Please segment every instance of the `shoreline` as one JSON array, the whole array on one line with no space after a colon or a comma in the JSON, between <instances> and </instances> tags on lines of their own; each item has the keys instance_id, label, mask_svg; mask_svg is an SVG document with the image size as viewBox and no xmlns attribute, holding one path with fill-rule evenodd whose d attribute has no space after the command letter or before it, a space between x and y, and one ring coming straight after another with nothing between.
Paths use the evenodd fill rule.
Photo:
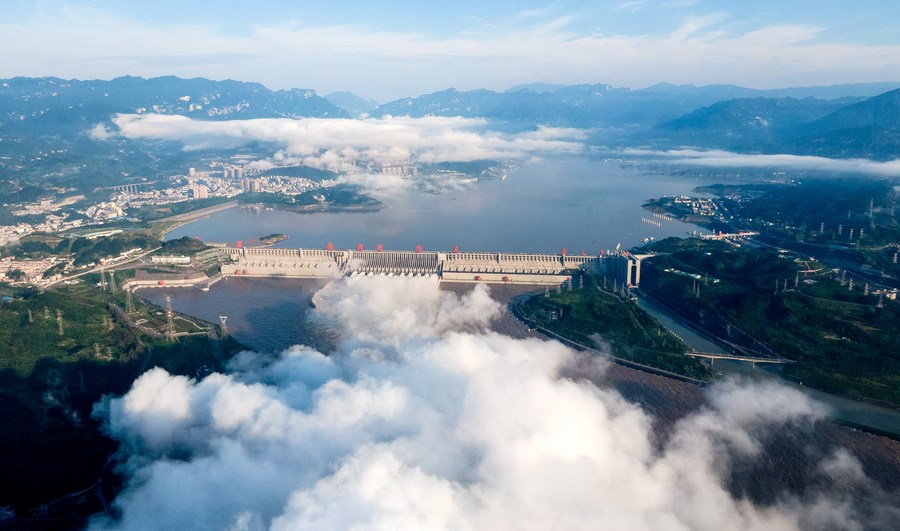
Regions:
<instances>
[{"instance_id":1,"label":"shoreline","mask_svg":"<svg viewBox=\"0 0 900 531\"><path fill-rule=\"evenodd\" d=\"M165 224L170 223L174 225L164 228L160 237L164 239L167 234L186 224L206 216L229 210L240 206L241 203L237 200L233 200L220 204L202 208L184 213L168 217L150 221L149 224Z\"/></svg>"},{"instance_id":2,"label":"shoreline","mask_svg":"<svg viewBox=\"0 0 900 531\"><path fill-rule=\"evenodd\" d=\"M251 202L246 203L236 199L221 204L203 208L148 222L149 225L157 225L172 224L163 229L161 233L163 240L170 233L184 225L204 217L240 207L251 207L268 208L276 211L302 214L323 213L321 212L336 213L348 212L353 213L375 213L384 209L384 204L379 202L379 205L334 205L330 204L320 205L306 205L294 208L284 208L285 205Z\"/></svg>"}]
</instances>

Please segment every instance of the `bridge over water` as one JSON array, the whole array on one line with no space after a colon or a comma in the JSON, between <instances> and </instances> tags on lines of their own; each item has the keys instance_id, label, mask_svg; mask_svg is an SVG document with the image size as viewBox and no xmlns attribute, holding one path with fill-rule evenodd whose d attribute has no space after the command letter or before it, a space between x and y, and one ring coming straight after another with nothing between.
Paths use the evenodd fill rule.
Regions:
<instances>
[{"instance_id":1,"label":"bridge over water","mask_svg":"<svg viewBox=\"0 0 900 531\"><path fill-rule=\"evenodd\" d=\"M755 366L757 363L764 364L780 364L795 363L791 360L780 358L769 358L749 356L711 353L694 351L686 353L686 356L709 359L712 364L716 359L749 362Z\"/></svg>"},{"instance_id":2,"label":"bridge over water","mask_svg":"<svg viewBox=\"0 0 900 531\"><path fill-rule=\"evenodd\" d=\"M219 252L230 262L222 265L222 274L229 276L313 278L362 275L434 275L443 281L557 285L569 279L573 270L586 269L603 274L623 285L638 285L640 278L640 257L626 252L616 252L593 256L583 255L482 252L446 252L424 251L386 251L380 250L349 250L241 247L222 247Z\"/></svg>"}]
</instances>

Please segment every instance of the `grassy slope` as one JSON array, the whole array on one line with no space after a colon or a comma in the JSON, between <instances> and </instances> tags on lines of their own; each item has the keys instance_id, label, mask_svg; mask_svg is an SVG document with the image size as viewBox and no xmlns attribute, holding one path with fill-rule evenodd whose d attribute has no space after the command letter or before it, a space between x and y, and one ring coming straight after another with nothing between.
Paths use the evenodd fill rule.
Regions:
<instances>
[{"instance_id":1,"label":"grassy slope","mask_svg":"<svg viewBox=\"0 0 900 531\"><path fill-rule=\"evenodd\" d=\"M683 314L708 324L713 314L718 315L783 356L801 362L783 367L784 373L808 384L845 395L863 397L900 404L900 354L895 347L900 339L900 305L892 301L884 301L884 308L876 308L877 297L863 295L860 285L852 292L832 278L829 269L808 276L801 274L798 289L793 289L798 271L806 268L806 264L780 257L776 252L730 248L723 244L693 240L659 242L655 249L672 253L653 258L654 268L646 267L641 287L680 309ZM699 299L691 295L693 279L663 271L669 267L704 276ZM788 290L775 292L776 280L783 289L786 279ZM720 282L705 282L707 276Z\"/></svg>"},{"instance_id":2,"label":"grassy slope","mask_svg":"<svg viewBox=\"0 0 900 531\"><path fill-rule=\"evenodd\" d=\"M24 297L4 304L0 310L0 345L11 345L0 350L0 456L0 506L11 506L19 516L41 516L36 508L61 496L88 488L97 482L104 464L115 449L115 444L100 433L98 422L91 417L92 408L105 394L123 394L143 370L159 365L171 372L195 377L210 368L220 368L223 355L239 347L230 340L214 343L204 335L183 338L178 342L153 338L114 319L112 331L104 325L103 315L112 316L107 304L125 305L122 293L112 295L87 284L79 284L43 293L15 292L0 285L0 293ZM101 509L92 489L86 495L49 506L43 518L61 518L61 527L78 527L86 515ZM158 309L145 306L135 299L139 314L134 317L148 319L151 326L163 326L164 316L157 315ZM58 336L55 309L61 309L65 335ZM100 346L101 358L95 355L95 343ZM33 321L29 322L27 309L32 309ZM44 317L44 306L49 310L49 318Z\"/></svg>"},{"instance_id":3,"label":"grassy slope","mask_svg":"<svg viewBox=\"0 0 900 531\"><path fill-rule=\"evenodd\" d=\"M581 344L590 346L597 345L599 350L609 349L610 353L620 358L694 378L707 379L711 377L710 371L696 359L683 356L687 349L682 342L673 336L648 314L635 305L607 292L597 289L596 281L589 275L585 275L583 289L564 290L559 294L552 293L549 297L534 296L521 306L524 316L545 328ZM597 344L598 336L603 339Z\"/></svg>"}]
</instances>

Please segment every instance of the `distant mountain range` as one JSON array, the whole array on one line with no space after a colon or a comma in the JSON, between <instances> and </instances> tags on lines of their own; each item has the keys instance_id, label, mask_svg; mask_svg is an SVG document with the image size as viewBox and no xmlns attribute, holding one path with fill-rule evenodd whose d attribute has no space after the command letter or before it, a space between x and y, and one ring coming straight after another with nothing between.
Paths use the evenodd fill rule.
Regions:
<instances>
[{"instance_id":1,"label":"distant mountain range","mask_svg":"<svg viewBox=\"0 0 900 531\"><path fill-rule=\"evenodd\" d=\"M54 78L16 78L0 80L0 130L62 126L86 126L109 120L114 113L153 113L182 115L200 119L217 120L282 117L350 117L350 114L308 89L296 89L272 91L260 84L234 81L213 81L201 78L185 79L170 76L147 79L127 76L106 81L96 80L79 81Z\"/></svg>"},{"instance_id":2,"label":"distant mountain range","mask_svg":"<svg viewBox=\"0 0 900 531\"><path fill-rule=\"evenodd\" d=\"M419 117L430 115L476 117L502 121L527 127L533 124L586 128L603 127L615 128L649 126L666 119L672 119L703 105L715 102L715 97L678 96L662 92L637 91L599 84L558 87L552 90L544 84L535 91L526 86L513 92L500 93L482 89L463 92L453 89L387 103L374 110L371 116L404 115Z\"/></svg>"},{"instance_id":3,"label":"distant mountain range","mask_svg":"<svg viewBox=\"0 0 900 531\"><path fill-rule=\"evenodd\" d=\"M879 160L890 160L900 156L900 88L868 99L844 98L834 100L781 98L758 98L723 101L697 110L632 137L659 146L686 145L743 152L786 153L844 158L852 157Z\"/></svg>"},{"instance_id":4,"label":"distant mountain range","mask_svg":"<svg viewBox=\"0 0 900 531\"><path fill-rule=\"evenodd\" d=\"M331 93L325 96L327 100L348 113L352 116L357 118L367 114L379 107L379 103L373 99L362 97L346 91L340 91Z\"/></svg>"},{"instance_id":5,"label":"distant mountain range","mask_svg":"<svg viewBox=\"0 0 900 531\"><path fill-rule=\"evenodd\" d=\"M659 84L643 89L635 90L602 84L569 86L546 84L521 85L502 93L485 90L478 90L462 92L452 89L387 103L370 112L372 116L400 115L418 117L429 115L479 117L526 125L536 123L555 126L617 128L645 128L676 119L700 108L736 98L819 98L824 99L869 97L900 87L900 83L874 83L820 87L807 87L766 90L759 90L729 85L716 85L704 86ZM847 99L844 104L859 100Z\"/></svg>"},{"instance_id":6,"label":"distant mountain range","mask_svg":"<svg viewBox=\"0 0 900 531\"><path fill-rule=\"evenodd\" d=\"M562 85L543 83L516 86L503 93L483 89L463 92L451 89L381 104L348 92L336 92L322 98L310 89L271 90L257 83L169 77L152 78L122 77L107 81L48 78L16 78L0 80L0 135L52 135L71 129L84 131L118 113L154 113L182 115L205 120L314 117L333 118L403 116L457 116L489 119L508 129L529 129L541 125L582 128L606 132L613 145L690 146L750 152L778 152L832 156L857 156L884 160L900 156L900 83L879 83L759 90L730 85L701 86L660 84L636 90L602 84Z\"/></svg>"}]
</instances>

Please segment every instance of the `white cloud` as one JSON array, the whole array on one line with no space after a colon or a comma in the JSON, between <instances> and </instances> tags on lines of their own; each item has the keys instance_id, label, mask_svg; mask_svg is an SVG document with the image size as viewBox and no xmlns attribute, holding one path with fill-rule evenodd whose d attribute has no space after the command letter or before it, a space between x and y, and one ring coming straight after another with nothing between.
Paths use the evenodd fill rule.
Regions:
<instances>
[{"instance_id":1,"label":"white cloud","mask_svg":"<svg viewBox=\"0 0 900 531\"><path fill-rule=\"evenodd\" d=\"M647 4L647 0L628 0L617 5L612 9L615 11L622 11L629 12L633 13L641 10Z\"/></svg>"},{"instance_id":2,"label":"white cloud","mask_svg":"<svg viewBox=\"0 0 900 531\"><path fill-rule=\"evenodd\" d=\"M276 166L271 161L265 160L256 160L252 161L246 165L247 168L264 171L274 168Z\"/></svg>"},{"instance_id":3,"label":"white cloud","mask_svg":"<svg viewBox=\"0 0 900 531\"><path fill-rule=\"evenodd\" d=\"M95 140L105 141L108 140L114 136L114 133L109 130L102 124L97 124L91 129L89 133L89 137Z\"/></svg>"},{"instance_id":4,"label":"white cloud","mask_svg":"<svg viewBox=\"0 0 900 531\"><path fill-rule=\"evenodd\" d=\"M123 114L113 117L114 129L107 130L99 125L92 130L93 137L99 139L119 135L129 138L177 141L183 144L185 150L234 148L256 142L269 143L284 156L295 156L306 165L341 171L347 170L355 160L385 163L410 161L422 163L455 162L491 159L521 159L537 152L573 153L581 150L584 132L578 130L543 127L535 131L518 134L503 134L488 130L486 120L454 117L389 117L382 119L269 119L235 120L219 122L193 120L184 116Z\"/></svg>"},{"instance_id":5,"label":"white cloud","mask_svg":"<svg viewBox=\"0 0 900 531\"><path fill-rule=\"evenodd\" d=\"M148 76L173 74L188 77L234 78L265 83L275 89L309 84L325 93L337 90L350 90L386 101L449 87L503 89L516 84L549 80L560 83L602 82L635 87L666 81L677 83L733 83L760 88L867 81L894 81L900 65L900 45L828 41L824 37L835 28L799 23L758 23L741 32L716 17L671 18L670 26L655 34L633 33L606 29L602 35L575 29L572 16L519 17L510 24L493 24L488 31L468 30L450 34L401 29L380 30L357 25L302 25L291 21L276 25L253 25L236 35L211 25L172 24L164 29L98 9L54 9L51 16L28 23L9 21L0 25L0 75L52 75L81 78L105 78L127 74ZM640 1L625 1L618 6L624 12L644 7ZM662 5L691 5L695 2L669 2Z\"/></svg>"},{"instance_id":6,"label":"white cloud","mask_svg":"<svg viewBox=\"0 0 900 531\"><path fill-rule=\"evenodd\" d=\"M688 17L683 20L681 24L671 35L672 39L679 42L692 38L696 39L702 36L697 35L699 31L708 27L727 18L725 14L721 13L716 13L699 17Z\"/></svg>"},{"instance_id":7,"label":"white cloud","mask_svg":"<svg viewBox=\"0 0 900 531\"><path fill-rule=\"evenodd\" d=\"M800 170L850 173L894 177L900 176L900 159L885 162L881 162L864 159L834 159L812 156L803 156L783 154L766 155L750 154L741 154L718 150L703 150L681 149L663 151L639 149L627 149L622 152L627 155L663 157L674 163L708 167L749 168L778 168Z\"/></svg>"},{"instance_id":8,"label":"white cloud","mask_svg":"<svg viewBox=\"0 0 900 531\"><path fill-rule=\"evenodd\" d=\"M241 354L232 364L232 373L193 381L154 369L139 378L129 393L97 408L97 415L107 419L109 434L122 441L128 487L116 501L122 520L96 519L93 528L223 529L591 529L777 529L861 527L852 498L791 497L767 507L730 495L727 485L731 461L757 458L765 442L781 430L804 431L824 416L823 409L798 392L786 388L727 383L712 390L707 407L681 420L667 439L658 440L649 415L613 391L595 386L596 364L556 342L514 339L482 331L501 309L481 287L465 298L439 291L435 279L366 277L335 282L319 299L321 312L343 335L339 348L327 356L303 347L293 347L272 364L252 353ZM858 463L849 454L839 453L823 461L823 472L860 479Z\"/></svg>"}]
</instances>

